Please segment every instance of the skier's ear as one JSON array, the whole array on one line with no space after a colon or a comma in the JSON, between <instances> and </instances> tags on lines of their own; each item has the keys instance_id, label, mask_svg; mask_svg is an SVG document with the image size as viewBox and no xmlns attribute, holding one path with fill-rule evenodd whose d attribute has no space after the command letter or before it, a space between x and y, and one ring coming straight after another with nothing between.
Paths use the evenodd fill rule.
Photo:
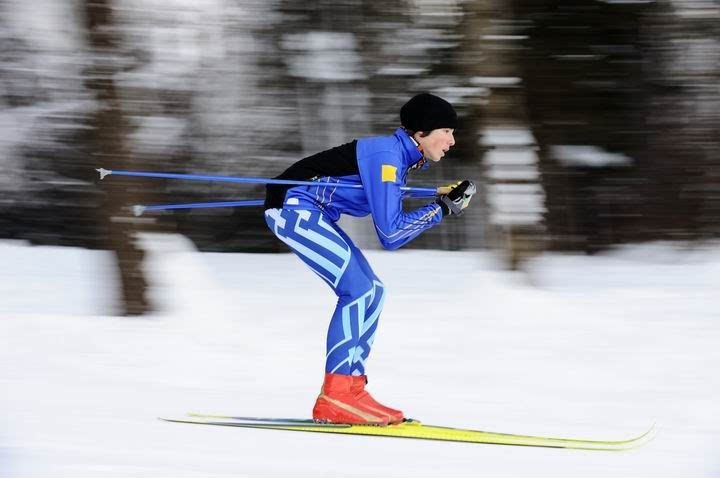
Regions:
<instances>
[{"instance_id":1,"label":"skier's ear","mask_svg":"<svg viewBox=\"0 0 720 478\"><path fill-rule=\"evenodd\" d=\"M421 131L416 131L418 132L413 133L412 138L418 143L422 142L420 140L426 137L431 133L427 132Z\"/></svg>"}]
</instances>

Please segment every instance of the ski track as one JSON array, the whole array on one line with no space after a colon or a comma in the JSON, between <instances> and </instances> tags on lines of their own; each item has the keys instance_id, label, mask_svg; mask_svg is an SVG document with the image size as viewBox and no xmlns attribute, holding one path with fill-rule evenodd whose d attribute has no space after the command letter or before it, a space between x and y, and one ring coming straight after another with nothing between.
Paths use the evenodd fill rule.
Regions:
<instances>
[{"instance_id":1,"label":"ski track","mask_svg":"<svg viewBox=\"0 0 720 478\"><path fill-rule=\"evenodd\" d=\"M640 450L618 452L542 449L195 426L160 422L156 417L180 415L190 411L273 417L308 417L322 379L326 327L335 299L328 287L290 254L200 254L183 237L147 234L140 241L149 252L146 267L157 312L142 318L112 317L118 292L110 255L106 252L54 247L30 247L21 242L0 241L0 407L0 477L314 477L478 477L720 477L720 417L717 404L720 387L720 325L717 296L720 280L720 248L717 244L691 248L659 243L627 247L593 257L548 254L535 259L524 274L501 271L496 258L487 251L367 251L367 257L388 289L388 298L369 365L369 390L378 398L429 424L476 428L499 432L617 440L638 434L656 421L659 434Z\"/></svg>"}]
</instances>

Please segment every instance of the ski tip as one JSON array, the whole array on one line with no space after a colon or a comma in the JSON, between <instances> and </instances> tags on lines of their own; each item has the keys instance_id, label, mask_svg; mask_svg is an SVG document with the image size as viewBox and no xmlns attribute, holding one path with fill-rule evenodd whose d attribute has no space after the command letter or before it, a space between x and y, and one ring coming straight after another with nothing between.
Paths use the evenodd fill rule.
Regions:
<instances>
[{"instance_id":1,"label":"ski tip","mask_svg":"<svg viewBox=\"0 0 720 478\"><path fill-rule=\"evenodd\" d=\"M108 175L112 174L112 170L107 170L103 168L96 168L95 170L99 173L100 177L100 180L102 180Z\"/></svg>"},{"instance_id":2,"label":"ski tip","mask_svg":"<svg viewBox=\"0 0 720 478\"><path fill-rule=\"evenodd\" d=\"M656 437L659 432L658 427L658 425L656 421L654 421L644 435L640 437L641 442L642 445L651 441Z\"/></svg>"},{"instance_id":3,"label":"ski tip","mask_svg":"<svg viewBox=\"0 0 720 478\"><path fill-rule=\"evenodd\" d=\"M146 206L140 205L133 205L132 208L133 214L137 217L141 216L144 212L146 210Z\"/></svg>"},{"instance_id":4,"label":"ski tip","mask_svg":"<svg viewBox=\"0 0 720 478\"><path fill-rule=\"evenodd\" d=\"M613 447L609 449L616 450L630 450L638 448L645 445L651 441L656 437L658 430L655 422L653 422L649 428L641 435L626 440L615 442Z\"/></svg>"}]
</instances>

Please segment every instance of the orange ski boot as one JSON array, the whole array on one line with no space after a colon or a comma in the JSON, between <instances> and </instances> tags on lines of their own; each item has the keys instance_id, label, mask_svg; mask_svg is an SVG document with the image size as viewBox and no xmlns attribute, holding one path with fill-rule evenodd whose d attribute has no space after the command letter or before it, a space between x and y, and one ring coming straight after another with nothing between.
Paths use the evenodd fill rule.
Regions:
<instances>
[{"instance_id":1,"label":"orange ski boot","mask_svg":"<svg viewBox=\"0 0 720 478\"><path fill-rule=\"evenodd\" d=\"M367 378L366 374L361 376L352 376L352 383L351 388L354 394L356 394L358 402L367 408L386 415L389 417L389 423L392 424L403 422L405 418L403 412L385 406L379 403L365 390L365 386L367 383Z\"/></svg>"},{"instance_id":2,"label":"orange ski boot","mask_svg":"<svg viewBox=\"0 0 720 478\"><path fill-rule=\"evenodd\" d=\"M387 425L391 418L388 414L364 403L367 393L361 388L353 387L355 376L327 373L325 378L321 392L316 401L313 411L313 419L318 421L334 423L376 425Z\"/></svg>"}]
</instances>

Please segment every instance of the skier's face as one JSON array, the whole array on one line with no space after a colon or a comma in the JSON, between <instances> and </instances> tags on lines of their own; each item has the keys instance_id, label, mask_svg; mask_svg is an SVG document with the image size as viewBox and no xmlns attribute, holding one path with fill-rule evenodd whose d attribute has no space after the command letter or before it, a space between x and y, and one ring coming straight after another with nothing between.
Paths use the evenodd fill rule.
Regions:
<instances>
[{"instance_id":1,"label":"skier's face","mask_svg":"<svg viewBox=\"0 0 720 478\"><path fill-rule=\"evenodd\" d=\"M455 144L454 135L454 129L448 128L434 129L427 136L423 136L419 133L415 133L414 137L421 147L424 155L427 159L436 162L440 161L451 147Z\"/></svg>"}]
</instances>

